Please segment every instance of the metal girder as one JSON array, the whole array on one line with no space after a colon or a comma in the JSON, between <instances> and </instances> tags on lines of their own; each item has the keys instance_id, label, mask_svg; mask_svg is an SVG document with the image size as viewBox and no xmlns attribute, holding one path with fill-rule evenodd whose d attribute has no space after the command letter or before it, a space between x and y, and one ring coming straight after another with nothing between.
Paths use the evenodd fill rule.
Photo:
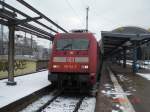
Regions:
<instances>
[{"instance_id":1,"label":"metal girder","mask_svg":"<svg viewBox=\"0 0 150 112\"><path fill-rule=\"evenodd\" d=\"M125 39L128 39L130 37L125 38L119 37L107 36L103 36L103 39L102 37L103 41L112 41L116 42L121 41Z\"/></svg>"},{"instance_id":2,"label":"metal girder","mask_svg":"<svg viewBox=\"0 0 150 112\"><path fill-rule=\"evenodd\" d=\"M25 16L23 17L29 16L24 13L13 7L2 1L0 1L0 4L5 7L6 7L11 10L18 13L23 16Z\"/></svg>"},{"instance_id":3,"label":"metal girder","mask_svg":"<svg viewBox=\"0 0 150 112\"><path fill-rule=\"evenodd\" d=\"M30 30L34 30L46 35L50 37L53 37L53 35L45 31L30 24L26 23L22 23L21 27L22 26L32 29ZM10 21L5 21L1 19L0 18L0 23L2 23L4 25L11 26L9 25L13 25L17 22L15 21L21 21L17 19L14 19L10 20L10 17L9 19ZM18 24L19 24L19 23L18 22Z\"/></svg>"},{"instance_id":4,"label":"metal girder","mask_svg":"<svg viewBox=\"0 0 150 112\"><path fill-rule=\"evenodd\" d=\"M106 39L109 38L114 38L119 39L117 38L121 39L128 38L132 41L133 39L133 41L136 40L140 40L150 38L150 34L135 34L121 33L117 33L109 31L102 31L102 37L105 37Z\"/></svg>"},{"instance_id":5,"label":"metal girder","mask_svg":"<svg viewBox=\"0 0 150 112\"><path fill-rule=\"evenodd\" d=\"M129 40L126 40L122 42L111 50L109 54L108 52L109 55L113 54L113 52L117 51L120 46L121 48L123 44L127 41Z\"/></svg>"},{"instance_id":6,"label":"metal girder","mask_svg":"<svg viewBox=\"0 0 150 112\"><path fill-rule=\"evenodd\" d=\"M108 40L112 41L110 40L114 41L118 42L116 41L121 41L125 39L129 39L129 37L119 37L109 36L111 37L107 36L103 36L104 38L102 39L107 41Z\"/></svg>"},{"instance_id":7,"label":"metal girder","mask_svg":"<svg viewBox=\"0 0 150 112\"><path fill-rule=\"evenodd\" d=\"M6 15L8 15L12 18L14 18L18 16L13 12L10 11L3 8L0 8L0 14L2 14L2 13Z\"/></svg>"},{"instance_id":8,"label":"metal girder","mask_svg":"<svg viewBox=\"0 0 150 112\"><path fill-rule=\"evenodd\" d=\"M107 44L103 46L105 47L103 48L109 48L116 47L116 45L113 45Z\"/></svg>"},{"instance_id":9,"label":"metal girder","mask_svg":"<svg viewBox=\"0 0 150 112\"><path fill-rule=\"evenodd\" d=\"M116 41L109 39L111 40L103 40L103 43L106 44L116 45L123 41L125 40L122 40L118 41L120 40Z\"/></svg>"},{"instance_id":10,"label":"metal girder","mask_svg":"<svg viewBox=\"0 0 150 112\"><path fill-rule=\"evenodd\" d=\"M33 21L36 23L52 31L56 33L59 33L57 31L49 27L38 21Z\"/></svg>"},{"instance_id":11,"label":"metal girder","mask_svg":"<svg viewBox=\"0 0 150 112\"><path fill-rule=\"evenodd\" d=\"M120 38L121 36L122 40L124 38L129 38L133 37L131 38L136 37L138 36L136 34L132 34L120 33L116 33L109 31L103 31L101 32L102 36L107 38L108 36L108 38L111 37L116 38Z\"/></svg>"},{"instance_id":12,"label":"metal girder","mask_svg":"<svg viewBox=\"0 0 150 112\"><path fill-rule=\"evenodd\" d=\"M23 0L16 0L25 6L30 9L37 14L44 18L51 23L63 31L67 33L67 31L61 27L53 21L40 12L30 5Z\"/></svg>"},{"instance_id":13,"label":"metal girder","mask_svg":"<svg viewBox=\"0 0 150 112\"><path fill-rule=\"evenodd\" d=\"M0 24L8 26L8 22L2 19L0 19Z\"/></svg>"},{"instance_id":14,"label":"metal girder","mask_svg":"<svg viewBox=\"0 0 150 112\"><path fill-rule=\"evenodd\" d=\"M22 26L17 26L16 29L16 31L22 31L28 33L33 32L35 34L37 35L35 36L39 35L43 36L47 38L49 38L49 36L42 34L39 32L37 32L35 31Z\"/></svg>"},{"instance_id":15,"label":"metal girder","mask_svg":"<svg viewBox=\"0 0 150 112\"><path fill-rule=\"evenodd\" d=\"M41 17L35 17L33 18L29 18L21 20L16 21L15 24L16 25L18 25L23 24L28 22L37 20L43 18Z\"/></svg>"},{"instance_id":16,"label":"metal girder","mask_svg":"<svg viewBox=\"0 0 150 112\"><path fill-rule=\"evenodd\" d=\"M149 42L150 41L150 37L149 39L145 39L141 42L141 46L142 45Z\"/></svg>"},{"instance_id":17,"label":"metal girder","mask_svg":"<svg viewBox=\"0 0 150 112\"><path fill-rule=\"evenodd\" d=\"M6 7L11 10L27 18L33 18L31 17L17 9L13 7L8 4L4 3L6 2L0 1L0 4L5 7ZM56 33L59 33L57 31L51 28L36 20L34 22L41 25L42 26Z\"/></svg>"},{"instance_id":18,"label":"metal girder","mask_svg":"<svg viewBox=\"0 0 150 112\"><path fill-rule=\"evenodd\" d=\"M54 36L53 35L43 30L32 25L27 23L20 25L28 28L29 28L33 30L35 30L46 35L52 37L50 36Z\"/></svg>"},{"instance_id":19,"label":"metal girder","mask_svg":"<svg viewBox=\"0 0 150 112\"><path fill-rule=\"evenodd\" d=\"M139 34L140 37L150 38L150 34Z\"/></svg>"},{"instance_id":20,"label":"metal girder","mask_svg":"<svg viewBox=\"0 0 150 112\"><path fill-rule=\"evenodd\" d=\"M134 38L136 37L129 39L134 41L135 40L139 41L143 40L150 39L150 32L149 34L147 33L148 34L144 33L146 34L142 33L141 34L137 34L137 38Z\"/></svg>"},{"instance_id":21,"label":"metal girder","mask_svg":"<svg viewBox=\"0 0 150 112\"><path fill-rule=\"evenodd\" d=\"M114 56L114 55L118 55L118 53L119 53L124 49L118 49L116 50L110 54L109 55ZM107 56L108 56L108 55L107 55Z\"/></svg>"},{"instance_id":22,"label":"metal girder","mask_svg":"<svg viewBox=\"0 0 150 112\"><path fill-rule=\"evenodd\" d=\"M113 37L109 36L111 37L107 36L103 36L105 37L102 37L104 49L104 51L107 47L107 51L106 49L105 54L110 55L114 54L112 53L118 51L120 46L121 48L125 42L129 40L129 36L128 38L116 37L118 38Z\"/></svg>"},{"instance_id":23,"label":"metal girder","mask_svg":"<svg viewBox=\"0 0 150 112\"><path fill-rule=\"evenodd\" d=\"M21 26L17 26L16 29L18 31L23 31L29 33L38 37L43 38L49 40L51 40L52 41L54 37L55 36L51 37L50 37L46 35L40 34L42 33L36 32L34 31Z\"/></svg>"},{"instance_id":24,"label":"metal girder","mask_svg":"<svg viewBox=\"0 0 150 112\"><path fill-rule=\"evenodd\" d=\"M7 19L8 20L14 20L14 17L11 15L9 15L10 13L11 12L7 13L9 11L5 10L6 11L2 10L4 11L0 10L0 17L3 18Z\"/></svg>"},{"instance_id":25,"label":"metal girder","mask_svg":"<svg viewBox=\"0 0 150 112\"><path fill-rule=\"evenodd\" d=\"M46 39L51 40L49 38L52 37L53 37L55 36L43 30L32 25L26 23L26 24L21 25L21 26L25 26L27 28L31 28L29 29L34 30L41 33L42 34L48 35L46 36L50 37ZM13 22L8 21L10 22L6 21L5 21L2 19L0 19L0 24L7 25L5 26L9 26L13 24L15 23ZM52 38L52 40L53 40L53 39Z\"/></svg>"},{"instance_id":26,"label":"metal girder","mask_svg":"<svg viewBox=\"0 0 150 112\"><path fill-rule=\"evenodd\" d=\"M115 46L120 44L118 43L114 43L104 42L104 46L109 45Z\"/></svg>"}]
</instances>

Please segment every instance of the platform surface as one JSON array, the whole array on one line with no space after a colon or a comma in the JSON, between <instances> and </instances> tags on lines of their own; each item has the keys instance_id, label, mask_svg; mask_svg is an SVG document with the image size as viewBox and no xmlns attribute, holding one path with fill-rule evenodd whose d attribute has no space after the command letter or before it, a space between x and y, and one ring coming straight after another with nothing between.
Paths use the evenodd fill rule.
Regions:
<instances>
[{"instance_id":1,"label":"platform surface","mask_svg":"<svg viewBox=\"0 0 150 112\"><path fill-rule=\"evenodd\" d=\"M48 80L48 71L43 71L41 72L30 74L23 76L16 77L15 80L17 83L18 84L14 86L10 86L6 85L7 79L0 80L0 108L1 108L22 98L31 94L32 93L33 93L49 85L51 83Z\"/></svg>"},{"instance_id":2,"label":"platform surface","mask_svg":"<svg viewBox=\"0 0 150 112\"><path fill-rule=\"evenodd\" d=\"M149 112L150 98L150 69L145 67L147 69L141 69L135 74L132 73L132 69L131 66L127 66L127 68L122 68L124 67L116 64L108 63L106 65L105 63L102 71L100 85L98 94L97 99L96 112ZM109 69L107 69L108 67L109 66L113 72L111 73Z\"/></svg>"}]
</instances>

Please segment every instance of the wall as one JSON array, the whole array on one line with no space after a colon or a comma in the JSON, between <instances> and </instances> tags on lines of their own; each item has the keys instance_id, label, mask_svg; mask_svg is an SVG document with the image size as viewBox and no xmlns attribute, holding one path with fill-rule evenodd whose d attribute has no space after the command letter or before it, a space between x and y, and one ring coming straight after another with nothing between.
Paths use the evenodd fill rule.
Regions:
<instances>
[{"instance_id":1,"label":"wall","mask_svg":"<svg viewBox=\"0 0 150 112\"><path fill-rule=\"evenodd\" d=\"M16 60L15 63L15 73L14 74L15 76L24 74L31 73L36 71L36 61L34 60ZM8 75L8 61L3 59L4 60L0 60L0 78L6 78Z\"/></svg>"}]
</instances>

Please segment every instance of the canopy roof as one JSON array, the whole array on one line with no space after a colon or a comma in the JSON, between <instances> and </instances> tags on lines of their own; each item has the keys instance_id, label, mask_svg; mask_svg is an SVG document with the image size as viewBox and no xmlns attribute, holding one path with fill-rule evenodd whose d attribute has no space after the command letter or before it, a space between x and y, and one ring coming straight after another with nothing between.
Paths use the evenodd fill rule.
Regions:
<instances>
[{"instance_id":1,"label":"canopy roof","mask_svg":"<svg viewBox=\"0 0 150 112\"><path fill-rule=\"evenodd\" d=\"M106 57L111 56L118 53L123 50L124 46L125 47L128 49L132 49L134 46L136 42L137 46L139 46L148 42L149 40L150 42L150 32L147 31L147 30L137 27L120 27L111 31L102 31L101 33L102 37L102 41L104 53L104 57L105 55Z\"/></svg>"}]
</instances>

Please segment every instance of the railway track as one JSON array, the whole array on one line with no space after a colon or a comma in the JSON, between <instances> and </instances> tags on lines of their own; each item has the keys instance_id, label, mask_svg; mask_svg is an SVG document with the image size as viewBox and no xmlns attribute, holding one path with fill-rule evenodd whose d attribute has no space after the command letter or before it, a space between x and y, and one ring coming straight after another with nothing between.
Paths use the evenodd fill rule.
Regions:
<instances>
[{"instance_id":1,"label":"railway track","mask_svg":"<svg viewBox=\"0 0 150 112\"><path fill-rule=\"evenodd\" d=\"M74 108L73 112L78 112L79 109L83 101L83 99L86 97L81 97L77 104L76 105L75 110Z\"/></svg>"},{"instance_id":2,"label":"railway track","mask_svg":"<svg viewBox=\"0 0 150 112\"><path fill-rule=\"evenodd\" d=\"M93 102L91 103L90 103L91 101L89 100L93 100L95 104L96 102L96 101L94 97L88 97L85 95L71 95L73 94L69 95L67 93L67 95L62 91L64 90L57 90L53 91L47 95L42 96L41 98L29 105L27 107L20 111L21 112L83 112L88 110L89 111L88 107L91 106L92 106L92 109L90 108L92 110L94 110L89 112L94 112L95 106L94 104L93 106Z\"/></svg>"},{"instance_id":3,"label":"railway track","mask_svg":"<svg viewBox=\"0 0 150 112\"><path fill-rule=\"evenodd\" d=\"M61 91L55 90L52 91L48 94L42 96L42 97L28 105L29 106L25 106L27 107L23 109L19 112L40 112L48 105L52 102L60 95L62 91L60 90Z\"/></svg>"},{"instance_id":4,"label":"railway track","mask_svg":"<svg viewBox=\"0 0 150 112\"><path fill-rule=\"evenodd\" d=\"M53 102L53 101L57 99L57 97L59 97L63 91L64 90L61 90L55 93L56 95L52 97L54 98L51 99L37 110L37 112L40 112Z\"/></svg>"},{"instance_id":5,"label":"railway track","mask_svg":"<svg viewBox=\"0 0 150 112\"><path fill-rule=\"evenodd\" d=\"M58 111L63 112L78 112L79 109L81 105L84 98L85 97L78 98L74 98L76 97L72 98L63 96L58 96L60 97L54 98L56 99L52 101L54 102L52 102L41 111L38 112L60 112Z\"/></svg>"}]
</instances>

